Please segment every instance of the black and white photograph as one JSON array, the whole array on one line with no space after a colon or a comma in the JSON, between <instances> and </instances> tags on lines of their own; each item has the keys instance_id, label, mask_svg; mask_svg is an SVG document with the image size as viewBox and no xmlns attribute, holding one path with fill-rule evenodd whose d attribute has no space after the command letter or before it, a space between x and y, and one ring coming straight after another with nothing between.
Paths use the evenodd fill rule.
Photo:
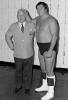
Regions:
<instances>
[{"instance_id":1,"label":"black and white photograph","mask_svg":"<svg viewBox=\"0 0 68 100\"><path fill-rule=\"evenodd\" d=\"M68 100L68 0L0 0L0 100Z\"/></svg>"}]
</instances>

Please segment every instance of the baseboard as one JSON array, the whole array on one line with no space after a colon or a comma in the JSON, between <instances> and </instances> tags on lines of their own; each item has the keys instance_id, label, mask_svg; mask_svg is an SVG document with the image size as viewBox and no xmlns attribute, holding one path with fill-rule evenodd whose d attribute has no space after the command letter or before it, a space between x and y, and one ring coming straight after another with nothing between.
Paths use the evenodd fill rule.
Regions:
<instances>
[{"instance_id":1,"label":"baseboard","mask_svg":"<svg viewBox=\"0 0 68 100\"><path fill-rule=\"evenodd\" d=\"M15 69L15 64L10 62L8 62L0 61L0 67L5 68L7 67ZM53 69L57 72L59 72L63 74L68 73L68 69L66 68L55 68ZM39 65L33 65L33 69L41 70Z\"/></svg>"}]
</instances>

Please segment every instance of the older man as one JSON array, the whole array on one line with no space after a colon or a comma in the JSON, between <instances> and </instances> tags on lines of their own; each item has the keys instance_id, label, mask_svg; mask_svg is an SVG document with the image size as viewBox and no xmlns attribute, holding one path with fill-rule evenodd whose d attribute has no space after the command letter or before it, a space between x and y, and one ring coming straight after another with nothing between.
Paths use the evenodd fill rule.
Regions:
<instances>
[{"instance_id":1,"label":"older man","mask_svg":"<svg viewBox=\"0 0 68 100\"><path fill-rule=\"evenodd\" d=\"M8 45L11 50L13 50L14 54L14 57L16 69L16 86L15 93L17 93L21 88L22 90L22 84L23 84L25 89L25 93L30 93L31 82L32 78L32 66L33 62L34 50L33 44L34 40L34 35L35 29L34 24L31 22L30 17L29 19L27 15L27 19L25 15L25 10L23 9L19 9L17 13L17 17L18 21L10 25L10 26L7 32L6 33L5 38ZM22 80L23 78L23 82Z\"/></svg>"}]
</instances>

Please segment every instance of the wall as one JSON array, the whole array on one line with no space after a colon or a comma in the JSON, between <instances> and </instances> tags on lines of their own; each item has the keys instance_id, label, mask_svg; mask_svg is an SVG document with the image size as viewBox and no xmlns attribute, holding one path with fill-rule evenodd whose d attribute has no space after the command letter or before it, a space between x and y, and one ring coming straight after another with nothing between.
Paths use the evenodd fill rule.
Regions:
<instances>
[{"instance_id":1,"label":"wall","mask_svg":"<svg viewBox=\"0 0 68 100\"><path fill-rule=\"evenodd\" d=\"M16 21L17 20L16 17L16 13L18 9L22 7L28 9L30 13L33 18L38 15L37 14L35 7L37 2L41 0L1 0L0 1L0 61L3 61L14 62L13 57L13 53L8 47L5 41L5 33L10 25L12 23ZM50 13L51 14L58 19L60 27L60 37L59 46L59 50L57 58L57 65L55 66L62 68L68 68L68 60L67 62L68 56L68 42L67 44L68 40L68 28L67 30L68 26L67 28L68 24L68 12L67 14L68 8L68 0L42 0L42 1L46 2L49 5ZM35 46L35 51L36 55L35 56L35 60L34 64L35 64L39 65L38 54L38 48L36 43Z\"/></svg>"}]
</instances>

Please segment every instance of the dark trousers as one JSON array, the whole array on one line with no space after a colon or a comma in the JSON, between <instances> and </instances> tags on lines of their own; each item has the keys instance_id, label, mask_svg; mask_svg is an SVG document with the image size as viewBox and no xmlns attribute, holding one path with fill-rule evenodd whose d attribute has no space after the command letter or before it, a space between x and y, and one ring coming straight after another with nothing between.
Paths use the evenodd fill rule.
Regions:
<instances>
[{"instance_id":1,"label":"dark trousers","mask_svg":"<svg viewBox=\"0 0 68 100\"><path fill-rule=\"evenodd\" d=\"M32 74L33 70L32 72L33 59L33 55L32 57L25 59L21 59L14 57L16 70L16 87L18 87L18 88L23 85L24 85L24 87L25 89L29 89L31 87L32 79Z\"/></svg>"}]
</instances>

